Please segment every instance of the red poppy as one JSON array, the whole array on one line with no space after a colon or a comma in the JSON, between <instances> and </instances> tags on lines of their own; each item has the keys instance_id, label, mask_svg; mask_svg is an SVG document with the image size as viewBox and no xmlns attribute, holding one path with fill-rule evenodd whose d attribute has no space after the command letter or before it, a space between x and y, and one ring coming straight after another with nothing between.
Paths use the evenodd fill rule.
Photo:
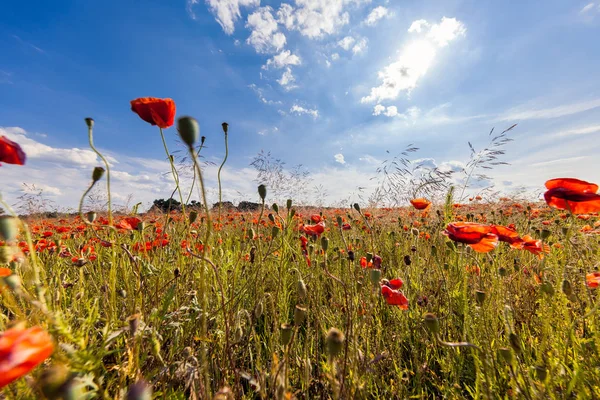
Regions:
<instances>
[{"instance_id":1,"label":"red poppy","mask_svg":"<svg viewBox=\"0 0 600 400\"><path fill-rule=\"evenodd\" d=\"M399 307L404 310L407 310L409 304L408 300L403 293L397 290L393 289L386 285L381 285L381 294L385 299L388 305L400 306Z\"/></svg>"},{"instance_id":2,"label":"red poppy","mask_svg":"<svg viewBox=\"0 0 600 400\"><path fill-rule=\"evenodd\" d=\"M315 225L306 225L302 227L302 231L307 234L314 236L319 236L324 232L325 228L325 222L321 222Z\"/></svg>"},{"instance_id":3,"label":"red poppy","mask_svg":"<svg viewBox=\"0 0 600 400\"><path fill-rule=\"evenodd\" d=\"M342 230L351 230L352 228L350 224L346 223L342 225Z\"/></svg>"},{"instance_id":4,"label":"red poppy","mask_svg":"<svg viewBox=\"0 0 600 400\"><path fill-rule=\"evenodd\" d=\"M491 225L494 234L498 235L498 240L504 242L508 243L511 247L516 248L523 248L523 240L519 237L518 232L511 228L499 225Z\"/></svg>"},{"instance_id":5,"label":"red poppy","mask_svg":"<svg viewBox=\"0 0 600 400\"><path fill-rule=\"evenodd\" d=\"M398 290L403 286L403 282L401 278L397 278L386 281L388 280L384 280L384 284L383 285L387 286L392 289L397 290Z\"/></svg>"},{"instance_id":6,"label":"red poppy","mask_svg":"<svg viewBox=\"0 0 600 400\"><path fill-rule=\"evenodd\" d=\"M139 98L131 101L131 110L138 114L140 118L154 126L156 125L164 129L171 127L174 123L174 121L176 110L175 102L169 98L164 99L151 97L146 97L144 98Z\"/></svg>"},{"instance_id":7,"label":"red poppy","mask_svg":"<svg viewBox=\"0 0 600 400\"><path fill-rule=\"evenodd\" d=\"M545 185L548 190L544 195L546 203L551 207L563 210L569 210L574 214L583 214L600 211L600 195L596 194L599 185L572 178L558 178L547 181Z\"/></svg>"},{"instance_id":8,"label":"red poppy","mask_svg":"<svg viewBox=\"0 0 600 400\"><path fill-rule=\"evenodd\" d=\"M52 354L54 349L53 343L49 334L38 326L27 329L20 327L11 328L0 335L0 389L28 373Z\"/></svg>"},{"instance_id":9,"label":"red poppy","mask_svg":"<svg viewBox=\"0 0 600 400\"><path fill-rule=\"evenodd\" d=\"M415 209L419 210L423 210L428 208L431 204L431 202L424 198L419 198L415 199L409 201Z\"/></svg>"},{"instance_id":10,"label":"red poppy","mask_svg":"<svg viewBox=\"0 0 600 400\"><path fill-rule=\"evenodd\" d=\"M586 285L590 288L597 288L600 284L600 272L594 272L592 273L586 274Z\"/></svg>"},{"instance_id":11,"label":"red poppy","mask_svg":"<svg viewBox=\"0 0 600 400\"><path fill-rule=\"evenodd\" d=\"M321 222L322 218L321 215L317 214L313 214L312 216L311 214L311 221L315 223L317 223Z\"/></svg>"},{"instance_id":12,"label":"red poppy","mask_svg":"<svg viewBox=\"0 0 600 400\"><path fill-rule=\"evenodd\" d=\"M2 162L9 164L24 165L26 160L26 156L22 149L17 143L13 142L4 136L0 136L0 166Z\"/></svg>"},{"instance_id":13,"label":"red poppy","mask_svg":"<svg viewBox=\"0 0 600 400\"><path fill-rule=\"evenodd\" d=\"M492 250L498 245L498 237L491 226L470 222L455 222L449 224L443 233L448 236L451 240L469 245L474 251L484 253Z\"/></svg>"},{"instance_id":14,"label":"red poppy","mask_svg":"<svg viewBox=\"0 0 600 400\"><path fill-rule=\"evenodd\" d=\"M537 240L528 235L527 235L522 238L523 241L522 246L522 250L526 250L536 255L540 258L543 258L543 253L549 253L550 249L549 245L543 243L542 240Z\"/></svg>"},{"instance_id":15,"label":"red poppy","mask_svg":"<svg viewBox=\"0 0 600 400\"><path fill-rule=\"evenodd\" d=\"M118 227L123 228L121 229L133 230L137 229L138 224L142 221L141 220L135 217L129 217L125 218L119 222Z\"/></svg>"},{"instance_id":16,"label":"red poppy","mask_svg":"<svg viewBox=\"0 0 600 400\"><path fill-rule=\"evenodd\" d=\"M10 276L12 274L12 270L8 268L4 267L0 267L0 278Z\"/></svg>"}]
</instances>

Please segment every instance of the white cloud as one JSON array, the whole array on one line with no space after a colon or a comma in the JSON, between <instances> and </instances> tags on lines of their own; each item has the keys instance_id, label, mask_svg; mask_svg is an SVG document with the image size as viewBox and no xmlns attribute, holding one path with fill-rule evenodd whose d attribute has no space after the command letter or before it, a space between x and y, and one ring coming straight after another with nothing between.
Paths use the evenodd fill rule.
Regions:
<instances>
[{"instance_id":1,"label":"white cloud","mask_svg":"<svg viewBox=\"0 0 600 400\"><path fill-rule=\"evenodd\" d=\"M355 41L355 39L349 35L338 41L338 46L344 49L345 50L350 50Z\"/></svg>"},{"instance_id":2,"label":"white cloud","mask_svg":"<svg viewBox=\"0 0 600 400\"><path fill-rule=\"evenodd\" d=\"M592 2L583 7L580 11L580 13L584 14L589 12L593 10L595 8L595 4ZM600 5L599 6L600 8Z\"/></svg>"},{"instance_id":3,"label":"white cloud","mask_svg":"<svg viewBox=\"0 0 600 400\"><path fill-rule=\"evenodd\" d=\"M381 81L380 85L372 88L369 95L362 98L360 102L365 103L395 99L403 91L409 92L416 87L419 80L426 74L433 62L439 49L458 37L464 35L466 30L463 24L454 18L443 17L440 23L431 25L424 20L419 20L412 23L408 31L412 33L420 34L424 33L421 38L408 43L402 50L397 60L378 72L378 76Z\"/></svg>"},{"instance_id":4,"label":"white cloud","mask_svg":"<svg viewBox=\"0 0 600 400\"><path fill-rule=\"evenodd\" d=\"M554 133L551 137L561 137L572 136L585 135L587 134L600 132L600 125L591 125L593 126L589 126L580 128L574 128Z\"/></svg>"},{"instance_id":5,"label":"white cloud","mask_svg":"<svg viewBox=\"0 0 600 400\"><path fill-rule=\"evenodd\" d=\"M373 165L377 165L382 163L382 160L378 159L375 157L367 154L362 157L359 158L359 161L361 161L365 163Z\"/></svg>"},{"instance_id":6,"label":"white cloud","mask_svg":"<svg viewBox=\"0 0 600 400\"><path fill-rule=\"evenodd\" d=\"M594 99L576 103L566 104L548 108L541 108L530 105L524 105L509 110L495 119L495 121L512 121L536 119L549 119L567 116L591 110L600 107L600 99Z\"/></svg>"},{"instance_id":7,"label":"white cloud","mask_svg":"<svg viewBox=\"0 0 600 400\"><path fill-rule=\"evenodd\" d=\"M339 55L338 53L335 53L331 54L331 59L332 61L336 61L339 60Z\"/></svg>"},{"instance_id":8,"label":"white cloud","mask_svg":"<svg viewBox=\"0 0 600 400\"><path fill-rule=\"evenodd\" d=\"M210 10L226 34L231 35L235 29L235 23L241 16L240 7L256 7L260 5L260 0L205 0ZM195 20L195 15L193 12L193 6L200 2L198 0L188 0L187 5L188 11Z\"/></svg>"},{"instance_id":9,"label":"white cloud","mask_svg":"<svg viewBox=\"0 0 600 400\"><path fill-rule=\"evenodd\" d=\"M367 48L368 47L366 38L362 38L358 41L357 41L355 45L353 46L352 51L354 54L358 54L364 52Z\"/></svg>"},{"instance_id":10,"label":"white cloud","mask_svg":"<svg viewBox=\"0 0 600 400\"><path fill-rule=\"evenodd\" d=\"M276 81L286 90L291 90L298 87L295 84L295 78L290 68L288 66L285 71L283 73L280 79Z\"/></svg>"},{"instance_id":11,"label":"white cloud","mask_svg":"<svg viewBox=\"0 0 600 400\"><path fill-rule=\"evenodd\" d=\"M309 115L316 119L319 115L319 113L317 109L308 109L296 104L295 104L290 108L290 113L298 115Z\"/></svg>"},{"instance_id":12,"label":"white cloud","mask_svg":"<svg viewBox=\"0 0 600 400\"><path fill-rule=\"evenodd\" d=\"M365 24L369 26L373 26L377 24L380 20L387 17L388 18L392 16L392 13L387 8L382 6L378 6L372 10L364 21Z\"/></svg>"},{"instance_id":13,"label":"white cloud","mask_svg":"<svg viewBox=\"0 0 600 400\"><path fill-rule=\"evenodd\" d=\"M369 3L371 0L295 0L296 8L286 3L282 4L277 13L279 22L289 30L297 30L303 35L312 39L321 38L326 35L330 35L338 32L340 28L349 23L350 17L346 7L350 5L359 5L362 3Z\"/></svg>"},{"instance_id":14,"label":"white cloud","mask_svg":"<svg viewBox=\"0 0 600 400\"><path fill-rule=\"evenodd\" d=\"M269 53L281 50L285 46L286 38L284 34L278 31L278 26L277 22L271 13L273 9L268 6L260 8L256 11L248 16L246 27L252 31L250 36L247 40L247 43L253 46L258 53Z\"/></svg>"},{"instance_id":15,"label":"white cloud","mask_svg":"<svg viewBox=\"0 0 600 400\"><path fill-rule=\"evenodd\" d=\"M386 107L380 104L378 104L374 107L373 111L373 115L377 116L382 115L390 117L394 117L399 116L398 111L396 106L390 106Z\"/></svg>"},{"instance_id":16,"label":"white cloud","mask_svg":"<svg viewBox=\"0 0 600 400\"><path fill-rule=\"evenodd\" d=\"M274 56L270 59L267 62L262 68L264 69L268 69L271 67L278 69L280 69L289 65L300 65L301 61L300 57L292 53L288 50L285 50L280 53Z\"/></svg>"},{"instance_id":17,"label":"white cloud","mask_svg":"<svg viewBox=\"0 0 600 400\"><path fill-rule=\"evenodd\" d=\"M336 162L342 164L346 164L346 162L344 158L344 155L340 153L336 154L334 156Z\"/></svg>"},{"instance_id":18,"label":"white cloud","mask_svg":"<svg viewBox=\"0 0 600 400\"><path fill-rule=\"evenodd\" d=\"M283 103L280 101L275 101L267 99L264 94L264 90L253 83L247 86L252 89L256 94L261 102L265 104L272 105L278 105Z\"/></svg>"}]
</instances>

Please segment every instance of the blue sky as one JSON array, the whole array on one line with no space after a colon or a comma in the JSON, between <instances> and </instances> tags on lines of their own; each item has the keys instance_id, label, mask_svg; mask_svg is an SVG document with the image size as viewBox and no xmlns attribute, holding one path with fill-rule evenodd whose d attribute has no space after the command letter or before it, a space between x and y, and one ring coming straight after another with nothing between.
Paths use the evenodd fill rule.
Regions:
<instances>
[{"instance_id":1,"label":"blue sky","mask_svg":"<svg viewBox=\"0 0 600 400\"><path fill-rule=\"evenodd\" d=\"M358 185L373 189L374 170L382 160L412 142L421 149L417 155L438 166L463 164L469 157L468 141L481 148L491 128L502 129L518 122L505 158L512 164L491 172L497 189L507 192L523 186L535 192L547 178L567 175L598 182L600 134L600 1L526 1L515 3L484 1L291 0L286 2L259 0L224 0L60 1L10 2L4 6L0 21L0 132L23 145L30 158L25 167L3 165L0 170L1 193L14 203L26 184L43 188L48 198L63 206L75 206L98 159L88 150L84 116L96 119L95 143L110 156L115 174L115 198L123 204L128 198L146 203L170 195L172 188L158 131L130 112L129 100L141 96L170 97L177 102L178 115L196 116L207 139L206 159L217 163L224 153L220 123L230 122L230 157L224 173L225 197L233 200L255 195L254 172L248 163L261 148L293 165L303 163L310 171L314 182L328 188L327 204L354 196ZM171 149L177 149L175 128L166 131ZM207 167L207 180L214 187L216 168Z\"/></svg>"}]
</instances>

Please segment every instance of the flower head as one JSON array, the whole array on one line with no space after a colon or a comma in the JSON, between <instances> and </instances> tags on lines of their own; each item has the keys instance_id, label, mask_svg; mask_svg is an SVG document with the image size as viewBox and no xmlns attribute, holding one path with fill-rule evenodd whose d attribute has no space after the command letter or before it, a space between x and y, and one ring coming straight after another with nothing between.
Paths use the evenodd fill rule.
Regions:
<instances>
[{"instance_id":1,"label":"flower head","mask_svg":"<svg viewBox=\"0 0 600 400\"><path fill-rule=\"evenodd\" d=\"M431 204L432 203L428 200L424 198L418 198L416 199L410 200L410 202L415 209L420 210L424 210L428 208Z\"/></svg>"},{"instance_id":2,"label":"flower head","mask_svg":"<svg viewBox=\"0 0 600 400\"><path fill-rule=\"evenodd\" d=\"M547 204L551 207L563 210L569 210L574 214L583 214L600 211L600 195L596 194L598 189L598 185L573 178L558 178L547 181L545 185L548 190L544 193L544 198Z\"/></svg>"},{"instance_id":3,"label":"flower head","mask_svg":"<svg viewBox=\"0 0 600 400\"><path fill-rule=\"evenodd\" d=\"M18 144L10 140L4 136L0 136L0 166L2 162L3 163L20 165L24 165L26 160L26 155Z\"/></svg>"},{"instance_id":4,"label":"flower head","mask_svg":"<svg viewBox=\"0 0 600 400\"><path fill-rule=\"evenodd\" d=\"M443 233L448 236L451 240L469 245L471 247L477 252L488 252L494 249L498 243L498 237L491 226L470 222L455 222L449 224Z\"/></svg>"},{"instance_id":5,"label":"flower head","mask_svg":"<svg viewBox=\"0 0 600 400\"><path fill-rule=\"evenodd\" d=\"M169 98L164 99L151 97L146 97L144 98L139 98L131 101L131 108L133 112L137 113L141 119L153 125L159 126L161 128L165 129L171 127L174 123L174 121L176 110L175 102Z\"/></svg>"}]
</instances>

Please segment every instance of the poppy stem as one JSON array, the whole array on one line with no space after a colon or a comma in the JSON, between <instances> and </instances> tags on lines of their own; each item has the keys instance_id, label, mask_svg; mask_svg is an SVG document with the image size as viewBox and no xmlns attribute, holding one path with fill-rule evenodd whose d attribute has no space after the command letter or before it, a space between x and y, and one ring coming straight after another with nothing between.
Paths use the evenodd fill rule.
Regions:
<instances>
[{"instance_id":1,"label":"poppy stem","mask_svg":"<svg viewBox=\"0 0 600 400\"><path fill-rule=\"evenodd\" d=\"M221 175L221 171L228 158L228 135L226 131L224 132L225 142L225 156L218 170L217 176L218 182L219 203L218 214L218 222L219 224L221 219L222 197Z\"/></svg>"},{"instance_id":2,"label":"poppy stem","mask_svg":"<svg viewBox=\"0 0 600 400\"><path fill-rule=\"evenodd\" d=\"M88 134L89 144L91 148L98 156L102 160L105 165L106 169L107 193L108 203L107 201L108 213L109 225L111 226L113 225L112 206L110 184L110 170L109 165L106 159L96 148L93 142L93 129L92 125L88 125Z\"/></svg>"},{"instance_id":3,"label":"poppy stem","mask_svg":"<svg viewBox=\"0 0 600 400\"><path fill-rule=\"evenodd\" d=\"M183 197L181 192L179 179L177 171L174 164L173 159L169 152L162 128L159 127L161 137L164 148L171 166L171 170L176 186L179 196L183 213L185 214L185 205L183 202ZM195 155L193 148L191 154Z\"/></svg>"}]
</instances>

